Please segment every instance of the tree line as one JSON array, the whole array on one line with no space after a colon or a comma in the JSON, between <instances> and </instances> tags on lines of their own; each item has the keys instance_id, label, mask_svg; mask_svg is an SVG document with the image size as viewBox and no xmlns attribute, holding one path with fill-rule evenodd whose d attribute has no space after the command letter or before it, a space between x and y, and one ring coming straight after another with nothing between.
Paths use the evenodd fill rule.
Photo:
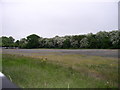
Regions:
<instances>
[{"instance_id":1,"label":"tree line","mask_svg":"<svg viewBox=\"0 0 120 90\"><path fill-rule=\"evenodd\" d=\"M120 32L119 30L116 30L108 32L104 31L101 31L95 34L91 33L86 34L82 35L76 35L60 37L61 36L56 36L52 38L45 38L38 36L40 35L32 34L30 35L25 38L21 38L20 40L16 40L15 42L15 40L12 36L8 37L4 36L0 37L0 41L2 41L2 43L0 43L0 46L8 48L13 47L24 48L28 49L37 48L58 48L63 49L68 48L66 49L70 48L74 48L76 49L81 48L100 49L119 49L120 47L120 39L119 34L120 36Z\"/></svg>"}]
</instances>

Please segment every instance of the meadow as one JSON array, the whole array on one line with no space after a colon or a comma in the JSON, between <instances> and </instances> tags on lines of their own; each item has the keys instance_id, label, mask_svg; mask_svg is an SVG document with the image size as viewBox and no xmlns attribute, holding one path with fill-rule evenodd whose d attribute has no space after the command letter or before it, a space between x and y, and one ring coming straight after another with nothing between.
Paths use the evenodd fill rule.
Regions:
<instances>
[{"instance_id":1,"label":"meadow","mask_svg":"<svg viewBox=\"0 0 120 90\"><path fill-rule=\"evenodd\" d=\"M44 51L38 52L37 50L30 52L29 49L25 51L19 50L13 50L7 49L9 50L3 50L2 59L2 72L13 82L17 85L22 88L117 88L118 86L118 58L114 57L105 57L97 56L87 55L72 53L66 53L54 51Z\"/></svg>"}]
</instances>

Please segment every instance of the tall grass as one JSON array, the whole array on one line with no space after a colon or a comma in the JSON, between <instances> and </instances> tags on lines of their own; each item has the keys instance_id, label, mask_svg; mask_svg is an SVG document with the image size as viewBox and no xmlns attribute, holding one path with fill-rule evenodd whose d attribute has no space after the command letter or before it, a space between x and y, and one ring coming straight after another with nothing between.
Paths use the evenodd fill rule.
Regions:
<instances>
[{"instance_id":1,"label":"tall grass","mask_svg":"<svg viewBox=\"0 0 120 90\"><path fill-rule=\"evenodd\" d=\"M111 67L106 64L101 64L101 63L97 65L97 61L94 62L85 60L86 61L81 61L81 64L75 64L77 67L77 69L76 69L71 66L66 67L63 65L55 63L52 63L48 60L46 61L42 59L37 58L33 58L22 56L6 54L3 54L3 60L2 58L3 64L3 72L8 78L11 77L12 81L12 82L16 83L19 87L24 88L69 88L107 88L112 87L110 88L117 87L117 67L118 66L114 65L116 62L113 62L113 63L113 67ZM101 74L106 75L103 79L103 76L100 77L99 75L103 75ZM97 73L95 77L93 73ZM111 75L108 75L109 73ZM111 74L110 72L111 70Z\"/></svg>"}]
</instances>

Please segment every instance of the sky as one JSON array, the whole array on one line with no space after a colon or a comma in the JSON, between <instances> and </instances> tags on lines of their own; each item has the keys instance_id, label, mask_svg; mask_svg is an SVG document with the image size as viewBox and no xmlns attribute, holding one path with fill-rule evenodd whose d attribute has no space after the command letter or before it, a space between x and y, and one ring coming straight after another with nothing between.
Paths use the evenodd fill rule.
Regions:
<instances>
[{"instance_id":1,"label":"sky","mask_svg":"<svg viewBox=\"0 0 120 90\"><path fill-rule=\"evenodd\" d=\"M91 33L96 33L100 31L107 31L118 30L118 1L120 0L1 0L0 7L0 31L2 31L2 36L12 36L16 39L20 39L25 37L31 34L36 34L42 37L47 38L45 37L49 38L53 37L57 35L59 36L72 35L77 35Z\"/></svg>"}]
</instances>

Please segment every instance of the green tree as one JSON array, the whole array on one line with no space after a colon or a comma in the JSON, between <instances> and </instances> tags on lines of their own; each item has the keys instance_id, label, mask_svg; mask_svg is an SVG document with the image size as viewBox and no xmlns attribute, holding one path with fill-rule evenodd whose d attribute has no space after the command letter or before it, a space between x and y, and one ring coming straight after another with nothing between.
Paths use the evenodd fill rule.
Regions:
<instances>
[{"instance_id":1,"label":"green tree","mask_svg":"<svg viewBox=\"0 0 120 90\"><path fill-rule=\"evenodd\" d=\"M70 39L66 39L63 43L63 48L70 48L71 46Z\"/></svg>"},{"instance_id":2,"label":"green tree","mask_svg":"<svg viewBox=\"0 0 120 90\"><path fill-rule=\"evenodd\" d=\"M112 47L110 48L115 48L120 49L120 31L112 31L109 33L110 37L110 42L112 43Z\"/></svg>"},{"instance_id":3,"label":"green tree","mask_svg":"<svg viewBox=\"0 0 120 90\"><path fill-rule=\"evenodd\" d=\"M2 44L1 42L0 45L1 47L1 43L3 47L17 47L19 46L21 48L96 48L100 49L105 48L112 48L119 49L120 47L120 39L119 34L120 36L120 31L118 30L115 31L108 32L104 31L101 31L95 34L90 33L86 35L82 35L66 36L62 37L56 36L52 38L44 38L37 36L39 35L34 34L27 36L27 40L26 38L23 38L19 41L18 39L15 43L14 40L15 40L14 38L10 36L11 37L2 36L0 39L1 41L2 39Z\"/></svg>"},{"instance_id":4,"label":"green tree","mask_svg":"<svg viewBox=\"0 0 120 90\"><path fill-rule=\"evenodd\" d=\"M88 38L84 37L80 42L80 48L88 48L89 45Z\"/></svg>"},{"instance_id":5,"label":"green tree","mask_svg":"<svg viewBox=\"0 0 120 90\"><path fill-rule=\"evenodd\" d=\"M97 39L97 44L96 42L97 48L101 48L101 49L105 48L109 48L111 45L110 40L109 33L105 31L101 31L97 33L95 38Z\"/></svg>"},{"instance_id":6,"label":"green tree","mask_svg":"<svg viewBox=\"0 0 120 90\"><path fill-rule=\"evenodd\" d=\"M74 48L80 48L80 41L86 36L84 35L76 35L72 36L70 40L71 44L71 47Z\"/></svg>"},{"instance_id":7,"label":"green tree","mask_svg":"<svg viewBox=\"0 0 120 90\"><path fill-rule=\"evenodd\" d=\"M88 48L97 48L97 42L96 35L91 33L87 34L86 36L88 40Z\"/></svg>"},{"instance_id":8,"label":"green tree","mask_svg":"<svg viewBox=\"0 0 120 90\"><path fill-rule=\"evenodd\" d=\"M21 40L20 38L19 44L19 48L26 48L27 42L28 41L24 38L22 38Z\"/></svg>"},{"instance_id":9,"label":"green tree","mask_svg":"<svg viewBox=\"0 0 120 90\"><path fill-rule=\"evenodd\" d=\"M28 44L27 42L27 48L38 48L39 46L39 39L40 37L38 35L34 34L27 36L27 40Z\"/></svg>"},{"instance_id":10,"label":"green tree","mask_svg":"<svg viewBox=\"0 0 120 90\"><path fill-rule=\"evenodd\" d=\"M14 47L14 40L15 40L11 35L8 40L9 44L9 47Z\"/></svg>"},{"instance_id":11,"label":"green tree","mask_svg":"<svg viewBox=\"0 0 120 90\"><path fill-rule=\"evenodd\" d=\"M15 39L14 38L10 36L11 37L2 36L2 46L5 47L13 47L14 45L14 41Z\"/></svg>"},{"instance_id":12,"label":"green tree","mask_svg":"<svg viewBox=\"0 0 120 90\"><path fill-rule=\"evenodd\" d=\"M15 47L19 47L19 45L20 41L18 39L14 44Z\"/></svg>"}]
</instances>

